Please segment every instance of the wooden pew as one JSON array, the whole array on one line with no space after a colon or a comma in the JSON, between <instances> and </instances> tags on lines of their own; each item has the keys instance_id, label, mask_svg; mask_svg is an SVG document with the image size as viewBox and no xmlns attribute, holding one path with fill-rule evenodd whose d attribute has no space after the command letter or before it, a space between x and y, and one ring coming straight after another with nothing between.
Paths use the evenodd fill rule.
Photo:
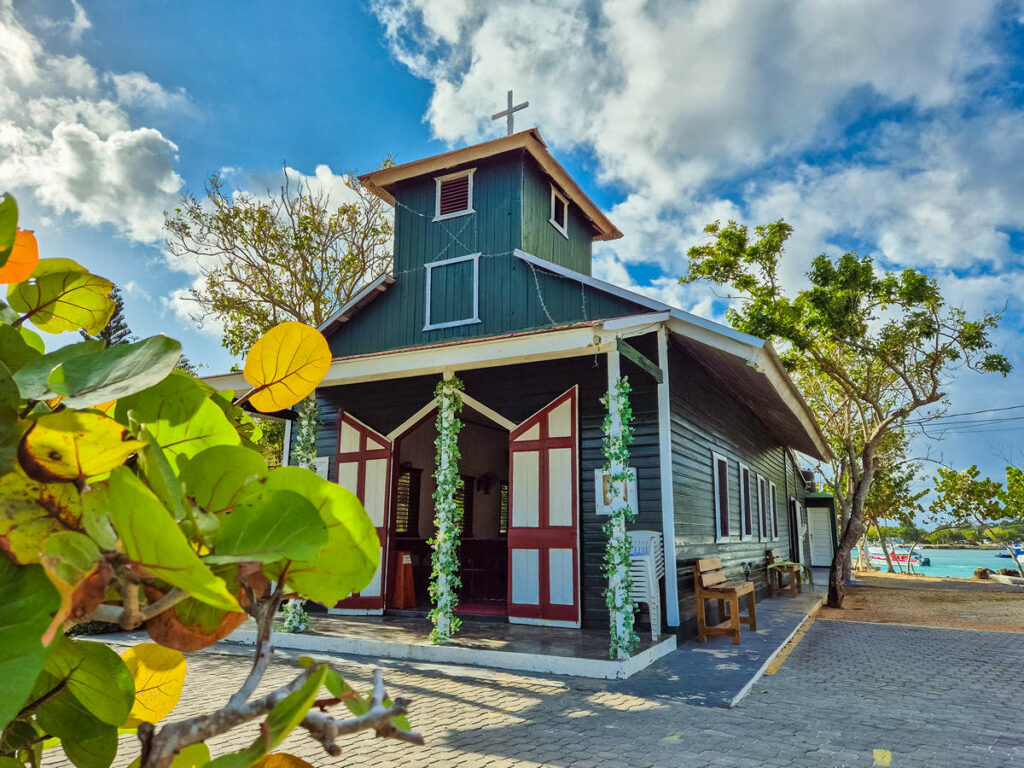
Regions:
<instances>
[{"instance_id":1,"label":"wooden pew","mask_svg":"<svg viewBox=\"0 0 1024 768\"><path fill-rule=\"evenodd\" d=\"M697 601L698 642L707 642L708 636L732 636L734 646L740 644L740 623L746 623L751 631L756 631L756 616L754 584L748 581L731 581L726 578L720 558L708 558L698 560L694 578ZM709 598L718 600L719 624L708 627L706 617L706 602ZM739 598L746 594L747 616L740 616ZM727 603L730 608L727 618L724 611Z\"/></svg>"},{"instance_id":2,"label":"wooden pew","mask_svg":"<svg viewBox=\"0 0 1024 768\"><path fill-rule=\"evenodd\" d=\"M797 564L767 569L770 592L773 598L777 596L780 590L788 590L791 597L796 597L797 594L802 593L802 583L803 569ZM767 550L766 557L768 565L785 560L780 551L775 549ZM789 576L788 583L784 586L782 582L784 574Z\"/></svg>"}]
</instances>

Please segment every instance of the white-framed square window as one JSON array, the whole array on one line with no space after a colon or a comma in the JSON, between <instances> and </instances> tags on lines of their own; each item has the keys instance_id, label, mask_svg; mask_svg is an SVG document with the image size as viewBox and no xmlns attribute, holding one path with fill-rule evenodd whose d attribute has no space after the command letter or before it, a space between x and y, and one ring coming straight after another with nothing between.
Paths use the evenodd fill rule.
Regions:
<instances>
[{"instance_id":1,"label":"white-framed square window","mask_svg":"<svg viewBox=\"0 0 1024 768\"><path fill-rule=\"evenodd\" d=\"M559 192L554 185L551 185L550 224L564 237L568 239L567 225L568 211L568 202L566 197Z\"/></svg>"},{"instance_id":2,"label":"white-framed square window","mask_svg":"<svg viewBox=\"0 0 1024 768\"><path fill-rule=\"evenodd\" d=\"M770 540L775 541L779 539L778 515L777 502L777 491L775 483L769 483L770 494L769 499L768 532Z\"/></svg>"},{"instance_id":3,"label":"white-framed square window","mask_svg":"<svg viewBox=\"0 0 1024 768\"><path fill-rule=\"evenodd\" d=\"M741 463L738 467L740 518L740 530L741 540L751 540L754 535L754 520L753 499L751 489L751 476L750 469L745 465Z\"/></svg>"},{"instance_id":4,"label":"white-framed square window","mask_svg":"<svg viewBox=\"0 0 1024 768\"><path fill-rule=\"evenodd\" d=\"M429 263L425 264L425 321L423 331L447 328L481 322L479 316L479 253Z\"/></svg>"},{"instance_id":5,"label":"white-framed square window","mask_svg":"<svg viewBox=\"0 0 1024 768\"><path fill-rule=\"evenodd\" d=\"M435 178L436 189L435 200L435 215L434 222L474 213L473 202L473 177L476 169L474 168L440 176Z\"/></svg>"},{"instance_id":6,"label":"white-framed square window","mask_svg":"<svg viewBox=\"0 0 1024 768\"><path fill-rule=\"evenodd\" d=\"M757 504L759 527L758 525L759 541L770 541L768 521L768 482L764 477L758 474L756 477L757 489Z\"/></svg>"},{"instance_id":7,"label":"white-framed square window","mask_svg":"<svg viewBox=\"0 0 1024 768\"><path fill-rule=\"evenodd\" d=\"M728 482L728 461L724 456L712 452L712 463L714 498L715 526L715 542L729 542L730 534L729 501Z\"/></svg>"}]
</instances>

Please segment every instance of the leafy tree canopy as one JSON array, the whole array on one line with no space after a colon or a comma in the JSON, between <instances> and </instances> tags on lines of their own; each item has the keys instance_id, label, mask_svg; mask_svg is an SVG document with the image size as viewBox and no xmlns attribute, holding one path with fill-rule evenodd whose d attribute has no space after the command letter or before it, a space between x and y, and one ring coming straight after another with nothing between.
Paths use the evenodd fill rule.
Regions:
<instances>
[{"instance_id":1,"label":"leafy tree canopy","mask_svg":"<svg viewBox=\"0 0 1024 768\"><path fill-rule=\"evenodd\" d=\"M1007 373L1011 365L1003 355L993 352L989 332L998 325L999 315L986 313L976 319L947 304L936 281L912 268L895 274L879 269L870 257L848 252L835 258L820 254L811 264L808 287L791 295L783 287L778 269L793 227L781 220L750 229L731 220L725 227L716 221L705 228L709 241L688 250L688 269L681 282L709 281L728 287L739 303L728 308L727 317L734 328L781 345L781 355L829 438L836 461L831 484L843 516L843 533L830 576L829 605L840 608L850 551L864 531L863 508L876 473L884 437L918 409L942 402L950 375L958 368Z\"/></svg>"},{"instance_id":2,"label":"leafy tree canopy","mask_svg":"<svg viewBox=\"0 0 1024 768\"><path fill-rule=\"evenodd\" d=\"M294 320L318 327L350 299L360 287L390 269L393 225L387 204L361 187L352 176L345 179L353 200L336 206L325 192L312 189L306 181L295 183L286 170L280 191L261 197L228 191L222 178L214 173L208 182L204 201L185 194L179 206L165 217L168 250L177 257L196 261L202 274L202 285L190 291L198 309L193 318L200 324L207 318L216 318L224 325L223 346L234 355L242 355L260 336L283 321Z\"/></svg>"}]
</instances>

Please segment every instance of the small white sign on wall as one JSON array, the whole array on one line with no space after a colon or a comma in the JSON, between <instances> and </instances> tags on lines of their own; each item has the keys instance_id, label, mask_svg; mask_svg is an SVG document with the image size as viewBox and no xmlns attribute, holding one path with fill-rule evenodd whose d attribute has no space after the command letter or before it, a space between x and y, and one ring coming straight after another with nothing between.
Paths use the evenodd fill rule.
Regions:
<instances>
[{"instance_id":1,"label":"small white sign on wall","mask_svg":"<svg viewBox=\"0 0 1024 768\"><path fill-rule=\"evenodd\" d=\"M324 456L322 457L318 457L313 460L314 470L319 476L326 480L328 476L329 461L330 457Z\"/></svg>"},{"instance_id":2,"label":"small white sign on wall","mask_svg":"<svg viewBox=\"0 0 1024 768\"><path fill-rule=\"evenodd\" d=\"M602 469L594 469L596 499L596 514L610 516L612 500L610 495L611 475ZM630 479L625 484L625 499L635 511L638 511L638 500L635 468L629 468Z\"/></svg>"}]
</instances>

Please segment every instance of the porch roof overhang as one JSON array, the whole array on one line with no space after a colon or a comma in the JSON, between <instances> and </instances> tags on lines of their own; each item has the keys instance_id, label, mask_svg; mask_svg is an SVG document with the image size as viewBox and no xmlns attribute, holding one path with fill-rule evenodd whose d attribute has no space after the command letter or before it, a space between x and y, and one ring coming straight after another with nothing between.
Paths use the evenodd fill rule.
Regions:
<instances>
[{"instance_id":1,"label":"porch roof overhang","mask_svg":"<svg viewBox=\"0 0 1024 768\"><path fill-rule=\"evenodd\" d=\"M663 311L655 311L601 321L591 321L546 329L343 357L333 359L321 387L409 377L598 354L616 349L617 339L646 334L665 326L673 339L750 408L755 415L782 444L821 460L829 456L827 444L810 411L769 343L724 328L728 333L719 332L710 321L668 307ZM214 387L242 392L250 389L240 372L203 378ZM657 303L634 294L640 300Z\"/></svg>"}]
</instances>

